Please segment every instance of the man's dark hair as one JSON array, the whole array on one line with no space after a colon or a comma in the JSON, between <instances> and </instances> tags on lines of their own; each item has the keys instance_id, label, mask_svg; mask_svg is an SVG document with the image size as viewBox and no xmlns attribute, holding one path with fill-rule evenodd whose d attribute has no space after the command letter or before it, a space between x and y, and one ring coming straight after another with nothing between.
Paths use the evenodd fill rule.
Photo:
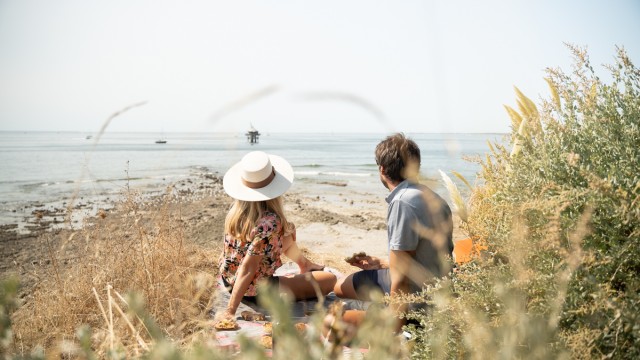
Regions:
<instances>
[{"instance_id":1,"label":"man's dark hair","mask_svg":"<svg viewBox=\"0 0 640 360\"><path fill-rule=\"evenodd\" d=\"M420 150L417 144L413 140L406 138L401 132L387 137L376 146L375 153L376 165L384 167L384 175L392 181L396 182L400 182L412 176L409 172L409 170L416 175L419 168L421 159L420 154Z\"/></svg>"}]
</instances>

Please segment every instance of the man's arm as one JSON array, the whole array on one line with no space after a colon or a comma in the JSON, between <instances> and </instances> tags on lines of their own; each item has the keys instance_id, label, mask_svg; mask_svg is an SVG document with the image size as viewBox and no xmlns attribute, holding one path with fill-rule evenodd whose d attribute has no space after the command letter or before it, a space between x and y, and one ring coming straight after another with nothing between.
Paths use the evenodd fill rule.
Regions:
<instances>
[{"instance_id":1,"label":"man's arm","mask_svg":"<svg viewBox=\"0 0 640 360\"><path fill-rule=\"evenodd\" d=\"M389 258L389 270L391 283L390 294L393 298L396 295L407 294L409 291L409 272L415 251L411 251L391 250ZM396 331L399 331L405 322L404 318L400 319L400 315L407 311L407 305L403 303L401 304L391 304L391 308L398 317L398 321Z\"/></svg>"}]
</instances>

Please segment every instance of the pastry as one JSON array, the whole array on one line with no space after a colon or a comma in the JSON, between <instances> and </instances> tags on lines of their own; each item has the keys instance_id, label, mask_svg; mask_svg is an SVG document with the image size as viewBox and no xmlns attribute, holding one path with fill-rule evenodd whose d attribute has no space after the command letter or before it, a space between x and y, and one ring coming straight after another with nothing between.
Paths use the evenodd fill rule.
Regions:
<instances>
[{"instance_id":1,"label":"pastry","mask_svg":"<svg viewBox=\"0 0 640 360\"><path fill-rule=\"evenodd\" d=\"M257 312L246 311L242 311L241 314L242 319L246 321L265 321L265 315Z\"/></svg>"},{"instance_id":2,"label":"pastry","mask_svg":"<svg viewBox=\"0 0 640 360\"><path fill-rule=\"evenodd\" d=\"M306 330L306 324L304 323L296 323L295 326L296 330L300 333L304 333Z\"/></svg>"},{"instance_id":3,"label":"pastry","mask_svg":"<svg viewBox=\"0 0 640 360\"><path fill-rule=\"evenodd\" d=\"M251 321L253 319L251 311L242 311L241 314L240 313L242 319L246 321Z\"/></svg>"},{"instance_id":4,"label":"pastry","mask_svg":"<svg viewBox=\"0 0 640 360\"><path fill-rule=\"evenodd\" d=\"M214 324L214 328L217 330L234 330L238 328L238 325L236 321L232 319L224 319L220 320Z\"/></svg>"},{"instance_id":5,"label":"pastry","mask_svg":"<svg viewBox=\"0 0 640 360\"><path fill-rule=\"evenodd\" d=\"M272 327L272 323L270 322L266 322L263 327L264 329L264 333L268 335L271 335L273 330Z\"/></svg>"},{"instance_id":6,"label":"pastry","mask_svg":"<svg viewBox=\"0 0 640 360\"><path fill-rule=\"evenodd\" d=\"M273 341L272 336L268 335L265 335L260 338L259 343L261 345L267 349L272 349L273 343Z\"/></svg>"}]
</instances>

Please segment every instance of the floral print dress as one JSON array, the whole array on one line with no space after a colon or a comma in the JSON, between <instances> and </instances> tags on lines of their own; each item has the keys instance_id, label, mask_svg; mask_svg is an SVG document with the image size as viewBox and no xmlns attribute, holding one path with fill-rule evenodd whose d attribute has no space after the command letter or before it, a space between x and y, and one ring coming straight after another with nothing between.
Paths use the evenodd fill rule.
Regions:
<instances>
[{"instance_id":1,"label":"floral print dress","mask_svg":"<svg viewBox=\"0 0 640 360\"><path fill-rule=\"evenodd\" d=\"M251 282L244 296L257 296L256 284L262 279L267 279L275 273L276 269L282 266L281 256L282 252L282 244L281 225L279 217L274 212L265 212L261 218L256 222L256 226L251 230L250 237L251 241L237 239L228 234L224 235L224 244L223 255L220 265L220 273L223 279L229 284L233 286L236 280L236 274L245 256L250 255L261 255L262 257L254 278Z\"/></svg>"}]
</instances>

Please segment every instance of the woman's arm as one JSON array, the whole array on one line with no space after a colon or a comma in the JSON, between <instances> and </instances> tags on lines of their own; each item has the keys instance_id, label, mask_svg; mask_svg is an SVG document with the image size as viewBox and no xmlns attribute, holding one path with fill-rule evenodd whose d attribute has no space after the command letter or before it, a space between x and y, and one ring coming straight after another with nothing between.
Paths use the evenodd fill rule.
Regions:
<instances>
[{"instance_id":1,"label":"woman's arm","mask_svg":"<svg viewBox=\"0 0 640 360\"><path fill-rule=\"evenodd\" d=\"M282 237L282 246L283 252L288 258L292 260L298 265L300 269L300 273L304 273L317 270L324 270L324 265L315 263L306 258L298 247L296 241L296 229L294 224L290 223L291 229L286 233Z\"/></svg>"},{"instance_id":2,"label":"woman's arm","mask_svg":"<svg viewBox=\"0 0 640 360\"><path fill-rule=\"evenodd\" d=\"M225 317L230 318L235 317L235 313L239 305L251 282L255 276L261 260L264 257L261 255L246 255L243 260L236 274L236 280L233 286L230 299L225 312Z\"/></svg>"}]
</instances>

